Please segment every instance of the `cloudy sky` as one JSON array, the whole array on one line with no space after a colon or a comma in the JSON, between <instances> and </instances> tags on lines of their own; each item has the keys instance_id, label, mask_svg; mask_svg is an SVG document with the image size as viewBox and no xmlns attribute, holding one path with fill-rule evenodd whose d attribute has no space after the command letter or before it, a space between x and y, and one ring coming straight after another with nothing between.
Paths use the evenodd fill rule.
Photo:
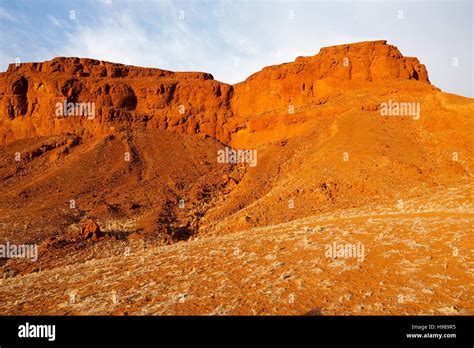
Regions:
<instances>
[{"instance_id":1,"label":"cloudy sky","mask_svg":"<svg viewBox=\"0 0 474 348\"><path fill-rule=\"evenodd\" d=\"M225 0L203 1L197 0L177 1L59 0L0 0L0 70L5 71L8 64L19 58L21 62L48 60L57 56L70 56L87 57L141 66L156 67L178 71L204 71L212 73L216 79L230 83L239 82L265 66L294 60L298 56L315 54L324 46L370 40L383 39L397 46L405 56L416 56L427 66L431 82L445 91L474 98L473 67L473 14L473 0L445 1L313 1L263 0L235 1Z\"/></svg>"}]
</instances>

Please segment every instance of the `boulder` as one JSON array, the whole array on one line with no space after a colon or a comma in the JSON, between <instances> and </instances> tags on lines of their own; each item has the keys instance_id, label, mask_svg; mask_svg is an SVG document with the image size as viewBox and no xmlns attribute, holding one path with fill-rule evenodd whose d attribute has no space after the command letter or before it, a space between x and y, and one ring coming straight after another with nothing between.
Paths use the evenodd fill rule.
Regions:
<instances>
[{"instance_id":1,"label":"boulder","mask_svg":"<svg viewBox=\"0 0 474 348\"><path fill-rule=\"evenodd\" d=\"M93 219L88 219L87 223L82 227L80 229L80 234L82 238L87 240L90 239L94 241L99 239L100 238L104 235L99 226Z\"/></svg>"}]
</instances>

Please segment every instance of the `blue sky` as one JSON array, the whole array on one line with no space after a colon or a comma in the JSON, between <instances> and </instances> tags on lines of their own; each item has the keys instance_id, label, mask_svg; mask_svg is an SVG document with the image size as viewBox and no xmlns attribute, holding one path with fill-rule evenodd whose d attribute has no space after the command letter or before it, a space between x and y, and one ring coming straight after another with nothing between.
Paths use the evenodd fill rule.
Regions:
<instances>
[{"instance_id":1,"label":"blue sky","mask_svg":"<svg viewBox=\"0 0 474 348\"><path fill-rule=\"evenodd\" d=\"M474 97L473 68L473 1L347 1L290 1L286 0L236 1L225 0L219 1L159 1L77 0L73 1L17 0L0 0L0 70L4 71L17 57L23 62L48 60L57 56L69 56L88 57L141 66L156 67L178 71L204 71L212 73L217 80L230 83L239 82L265 66L294 60L298 56L316 54L321 47L367 40L384 39L397 46L405 56L416 56L427 66L431 82L447 92Z\"/></svg>"}]
</instances>

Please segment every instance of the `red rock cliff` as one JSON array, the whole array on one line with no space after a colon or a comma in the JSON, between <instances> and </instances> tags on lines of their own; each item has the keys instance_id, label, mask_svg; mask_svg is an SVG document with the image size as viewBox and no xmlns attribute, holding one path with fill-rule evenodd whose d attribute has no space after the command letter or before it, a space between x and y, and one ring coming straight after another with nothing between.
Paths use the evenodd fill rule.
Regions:
<instances>
[{"instance_id":1,"label":"red rock cliff","mask_svg":"<svg viewBox=\"0 0 474 348\"><path fill-rule=\"evenodd\" d=\"M397 48L381 40L322 48L319 54L311 57L298 57L295 62L267 67L235 86L215 81L211 74L194 72L173 72L159 69L135 67L89 59L60 57L43 63L24 63L18 66L10 65L7 71L0 74L0 143L7 143L16 139L61 133L89 133L94 134L108 132L111 127L154 127L185 134L204 133L223 142L229 142L233 133L241 127L245 119L271 110L285 113L290 103L298 106L320 101L351 88L374 82L402 79L429 83L426 68L415 58L403 57ZM82 116L56 116L56 107L65 103L95 103L95 116L92 120Z\"/></svg>"}]
</instances>

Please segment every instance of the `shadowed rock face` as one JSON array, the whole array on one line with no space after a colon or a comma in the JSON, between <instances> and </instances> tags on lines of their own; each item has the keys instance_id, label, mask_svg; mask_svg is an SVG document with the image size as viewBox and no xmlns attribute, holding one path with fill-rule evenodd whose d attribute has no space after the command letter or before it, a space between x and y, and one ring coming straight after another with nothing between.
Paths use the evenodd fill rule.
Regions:
<instances>
[{"instance_id":1,"label":"shadowed rock face","mask_svg":"<svg viewBox=\"0 0 474 348\"><path fill-rule=\"evenodd\" d=\"M286 112L289 104L299 107L306 104L323 101L345 89L354 89L372 81L401 80L415 80L429 84L426 68L415 58L403 57L396 47L388 45L383 40L322 48L318 55L310 57L300 57L294 62L265 68L234 87L214 80L211 74L195 72L174 72L158 69L129 66L90 59L61 57L42 63L23 63L18 66L11 64L6 72L0 74L0 143L5 144L17 139L65 133L88 133L96 135L106 134L111 126L137 127L141 126L162 129L183 134L203 133L225 143L230 143L233 133L246 126L248 119L268 111ZM58 117L56 112L57 104L72 103L95 103L94 119L74 116Z\"/></svg>"}]
</instances>

